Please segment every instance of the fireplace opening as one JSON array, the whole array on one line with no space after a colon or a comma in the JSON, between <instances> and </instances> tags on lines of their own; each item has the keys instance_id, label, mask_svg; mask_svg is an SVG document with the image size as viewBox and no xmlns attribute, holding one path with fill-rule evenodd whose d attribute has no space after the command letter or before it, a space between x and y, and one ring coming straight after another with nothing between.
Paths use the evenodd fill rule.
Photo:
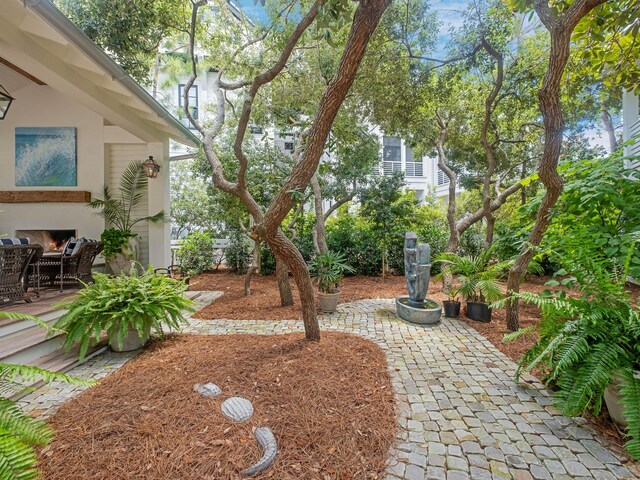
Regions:
<instances>
[{"instance_id":1,"label":"fireplace opening","mask_svg":"<svg viewBox=\"0 0 640 480\"><path fill-rule=\"evenodd\" d=\"M16 230L16 237L24 237L29 238L31 243L43 246L45 252L61 252L69 238L76 236L76 230L66 229L62 230Z\"/></svg>"}]
</instances>

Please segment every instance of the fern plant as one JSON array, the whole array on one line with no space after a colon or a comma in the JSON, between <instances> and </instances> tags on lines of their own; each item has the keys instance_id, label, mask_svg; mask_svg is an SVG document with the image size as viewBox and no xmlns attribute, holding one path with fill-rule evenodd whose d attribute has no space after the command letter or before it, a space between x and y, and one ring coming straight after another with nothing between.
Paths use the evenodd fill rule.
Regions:
<instances>
[{"instance_id":1,"label":"fern plant","mask_svg":"<svg viewBox=\"0 0 640 480\"><path fill-rule=\"evenodd\" d=\"M640 311L624 287L628 265L611 269L611 259L602 257L576 239L571 241L571 248L562 251L572 253L560 259L568 268L560 270L555 276L566 277L561 280L555 278L547 283L551 288L539 294L523 292L512 296L541 308L542 318L538 327L539 339L519 361L516 378L538 366L546 367L548 373L544 379L546 383L554 383L559 389L554 393L557 405L564 414L572 416L591 410L597 416L601 411L605 389L618 373L623 378L622 401L624 414L629 424L626 447L631 457L640 458L640 377L637 373L640 368ZM508 342L531 332L530 328L521 330L504 338ZM564 289L552 289L561 285L573 290L571 295ZM502 308L508 299L494 303L497 308Z\"/></svg>"},{"instance_id":2,"label":"fern plant","mask_svg":"<svg viewBox=\"0 0 640 480\"><path fill-rule=\"evenodd\" d=\"M23 383L28 382L41 381L50 382L54 380L69 383L83 385L91 385L92 383L63 374L53 372L32 366L0 363L0 479L13 480L30 480L39 478L36 467L37 457L34 448L45 445L51 441L53 433L44 421L25 414L9 397L18 389L23 388ZM39 325L46 326L37 317L21 314L5 312L0 312L0 316L15 319L30 320Z\"/></svg>"},{"instance_id":3,"label":"fern plant","mask_svg":"<svg viewBox=\"0 0 640 480\"><path fill-rule=\"evenodd\" d=\"M100 340L105 331L111 339L115 339L120 350L130 328L136 330L144 343L148 337L152 328L163 337L163 327L178 330L184 321L184 314L194 312L193 302L182 296L187 287L183 282L164 276L155 275L151 266L147 271L139 275L133 269L131 276L124 273L114 276L97 273L93 275L94 283L85 286L73 301L59 305L68 310L53 326L67 332L64 347L68 350L78 343L80 348L79 355L83 359L90 345Z\"/></svg>"}]
</instances>

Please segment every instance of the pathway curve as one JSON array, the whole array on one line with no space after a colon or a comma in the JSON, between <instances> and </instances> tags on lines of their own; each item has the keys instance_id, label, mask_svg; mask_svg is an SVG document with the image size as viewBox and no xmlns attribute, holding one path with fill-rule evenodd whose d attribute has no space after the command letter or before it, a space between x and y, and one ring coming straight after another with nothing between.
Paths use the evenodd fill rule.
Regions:
<instances>
[{"instance_id":1,"label":"pathway curve","mask_svg":"<svg viewBox=\"0 0 640 480\"><path fill-rule=\"evenodd\" d=\"M437 326L422 326L404 323L395 316L393 300L365 300L339 306L337 313L321 316L321 329L354 333L373 340L386 351L399 408L399 438L389 464L386 480L461 479L597 479L640 478L623 466L616 451L606 447L582 418L566 418L552 406L548 391L533 377L527 375L519 386L512 380L516 365L476 331L461 321L446 319ZM279 334L303 330L302 323L290 321L204 320L191 319L185 333L208 334L246 333ZM57 391L54 400L44 387L22 400L25 408L50 412L62 401L78 393L82 388L69 387L63 392ZM126 363L117 354L107 353L73 370L71 374L92 378L104 374L105 366Z\"/></svg>"}]
</instances>

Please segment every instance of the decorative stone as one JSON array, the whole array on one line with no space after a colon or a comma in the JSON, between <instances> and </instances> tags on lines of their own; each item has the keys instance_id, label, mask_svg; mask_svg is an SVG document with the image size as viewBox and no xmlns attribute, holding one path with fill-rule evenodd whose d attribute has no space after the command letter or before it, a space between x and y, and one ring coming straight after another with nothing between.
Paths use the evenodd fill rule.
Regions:
<instances>
[{"instance_id":1,"label":"decorative stone","mask_svg":"<svg viewBox=\"0 0 640 480\"><path fill-rule=\"evenodd\" d=\"M206 397L215 397L219 396L222 392L222 390L219 386L214 383L208 383L204 384L198 384L194 385L193 390L198 393Z\"/></svg>"},{"instance_id":2,"label":"decorative stone","mask_svg":"<svg viewBox=\"0 0 640 480\"><path fill-rule=\"evenodd\" d=\"M241 422L249 420L253 415L254 410L250 401L241 397L231 397L222 402L221 409L224 416L234 421Z\"/></svg>"},{"instance_id":3,"label":"decorative stone","mask_svg":"<svg viewBox=\"0 0 640 480\"><path fill-rule=\"evenodd\" d=\"M268 427L261 427L255 430L255 438L263 450L263 455L260 460L250 467L240 472L240 475L245 477L252 476L267 469L275 460L277 453L277 442L273 433Z\"/></svg>"}]
</instances>

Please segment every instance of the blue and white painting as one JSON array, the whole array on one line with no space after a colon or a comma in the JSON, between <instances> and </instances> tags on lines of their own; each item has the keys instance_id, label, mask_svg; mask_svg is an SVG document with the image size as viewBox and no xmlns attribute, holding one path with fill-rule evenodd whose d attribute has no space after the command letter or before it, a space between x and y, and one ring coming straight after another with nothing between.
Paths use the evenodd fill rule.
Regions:
<instances>
[{"instance_id":1,"label":"blue and white painting","mask_svg":"<svg viewBox=\"0 0 640 480\"><path fill-rule=\"evenodd\" d=\"M16 155L15 176L16 186L77 186L77 140L76 127L37 127L35 128L16 128Z\"/></svg>"}]
</instances>

